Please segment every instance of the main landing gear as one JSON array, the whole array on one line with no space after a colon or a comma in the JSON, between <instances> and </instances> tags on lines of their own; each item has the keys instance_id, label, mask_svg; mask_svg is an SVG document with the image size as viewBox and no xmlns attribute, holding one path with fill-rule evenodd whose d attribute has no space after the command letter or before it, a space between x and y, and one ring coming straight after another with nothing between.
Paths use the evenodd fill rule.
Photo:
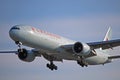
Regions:
<instances>
[{"instance_id":1,"label":"main landing gear","mask_svg":"<svg viewBox=\"0 0 120 80\"><path fill-rule=\"evenodd\" d=\"M86 61L85 61L83 57L78 57L81 59L77 61L77 65L78 64L82 67L86 66L87 68L88 66L88 65Z\"/></svg>"},{"instance_id":2,"label":"main landing gear","mask_svg":"<svg viewBox=\"0 0 120 80\"><path fill-rule=\"evenodd\" d=\"M50 65L49 63L45 65L47 66L45 67L47 67L52 70L57 70L57 67L54 63L53 65L53 61L50 61Z\"/></svg>"},{"instance_id":3,"label":"main landing gear","mask_svg":"<svg viewBox=\"0 0 120 80\"><path fill-rule=\"evenodd\" d=\"M77 65L78 63L81 67L85 67L84 66L88 67L87 63L86 63L83 61L77 61Z\"/></svg>"}]
</instances>

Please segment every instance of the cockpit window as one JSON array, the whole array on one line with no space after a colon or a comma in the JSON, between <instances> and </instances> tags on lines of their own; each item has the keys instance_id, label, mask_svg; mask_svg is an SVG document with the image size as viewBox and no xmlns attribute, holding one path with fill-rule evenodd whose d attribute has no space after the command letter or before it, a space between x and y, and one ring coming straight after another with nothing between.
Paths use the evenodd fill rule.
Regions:
<instances>
[{"instance_id":1,"label":"cockpit window","mask_svg":"<svg viewBox=\"0 0 120 80\"><path fill-rule=\"evenodd\" d=\"M20 30L20 28L18 27L13 27L12 29L11 27L11 31L13 29Z\"/></svg>"}]
</instances>

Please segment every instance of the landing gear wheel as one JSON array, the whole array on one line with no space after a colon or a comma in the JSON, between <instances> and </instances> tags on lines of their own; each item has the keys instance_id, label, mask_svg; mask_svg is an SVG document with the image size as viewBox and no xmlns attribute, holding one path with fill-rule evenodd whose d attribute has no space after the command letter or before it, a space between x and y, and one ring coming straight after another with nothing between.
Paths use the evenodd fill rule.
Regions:
<instances>
[{"instance_id":1,"label":"landing gear wheel","mask_svg":"<svg viewBox=\"0 0 120 80\"><path fill-rule=\"evenodd\" d=\"M23 52L23 49L18 49L19 54L21 52Z\"/></svg>"},{"instance_id":2,"label":"landing gear wheel","mask_svg":"<svg viewBox=\"0 0 120 80\"><path fill-rule=\"evenodd\" d=\"M54 66L54 69L57 70L57 66Z\"/></svg>"},{"instance_id":3,"label":"landing gear wheel","mask_svg":"<svg viewBox=\"0 0 120 80\"><path fill-rule=\"evenodd\" d=\"M46 68L47 67L52 70L57 70L57 66L55 64L54 65L52 61L50 64L46 64Z\"/></svg>"},{"instance_id":4,"label":"landing gear wheel","mask_svg":"<svg viewBox=\"0 0 120 80\"><path fill-rule=\"evenodd\" d=\"M76 62L82 67L84 67L84 65L82 61L79 62L79 61Z\"/></svg>"},{"instance_id":5,"label":"landing gear wheel","mask_svg":"<svg viewBox=\"0 0 120 80\"><path fill-rule=\"evenodd\" d=\"M84 65L87 67L88 67L88 65Z\"/></svg>"},{"instance_id":6,"label":"landing gear wheel","mask_svg":"<svg viewBox=\"0 0 120 80\"><path fill-rule=\"evenodd\" d=\"M82 67L86 66L87 67L88 67L87 63L86 63L83 61L77 61L78 64Z\"/></svg>"},{"instance_id":7,"label":"landing gear wheel","mask_svg":"<svg viewBox=\"0 0 120 80\"><path fill-rule=\"evenodd\" d=\"M50 65L47 63L46 66L47 67L49 68Z\"/></svg>"}]
</instances>

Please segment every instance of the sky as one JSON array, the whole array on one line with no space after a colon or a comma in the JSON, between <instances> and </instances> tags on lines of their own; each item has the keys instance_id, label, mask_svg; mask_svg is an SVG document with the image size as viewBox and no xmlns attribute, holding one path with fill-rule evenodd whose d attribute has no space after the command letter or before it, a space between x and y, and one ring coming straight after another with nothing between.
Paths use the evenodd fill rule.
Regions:
<instances>
[{"instance_id":1,"label":"sky","mask_svg":"<svg viewBox=\"0 0 120 80\"><path fill-rule=\"evenodd\" d=\"M15 25L20 24L28 25L36 27L44 30L50 32L78 41L87 42L102 41L109 26L110 28L111 26L113 35L112 39L119 39L120 37L120 0L0 0L0 50L15 50L18 48L10 38L8 33L10 28ZM44 57L36 58L34 62L28 63L24 62L18 59L17 55L13 54L0 54L0 80L20 80L24 79L29 80L97 80L120 80L120 60L116 60L112 63L104 65L90 66L86 68L83 68L78 65L75 61L66 61L66 59L63 63L59 62L55 62L55 63L58 67L58 71L52 71L47 68L45 64L49 62L43 58ZM120 52L120 48L115 48L114 50L109 53L113 54L119 54ZM29 50L31 48L25 47Z\"/></svg>"}]
</instances>

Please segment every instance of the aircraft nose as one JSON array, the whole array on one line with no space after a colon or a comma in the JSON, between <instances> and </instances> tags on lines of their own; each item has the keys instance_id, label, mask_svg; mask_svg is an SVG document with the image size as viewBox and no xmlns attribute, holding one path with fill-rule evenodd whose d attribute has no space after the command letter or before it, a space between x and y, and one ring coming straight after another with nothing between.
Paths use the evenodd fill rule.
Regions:
<instances>
[{"instance_id":1,"label":"aircraft nose","mask_svg":"<svg viewBox=\"0 0 120 80\"><path fill-rule=\"evenodd\" d=\"M14 40L16 39L16 36L18 32L20 29L21 28L17 26L13 26L10 30L9 33L10 37Z\"/></svg>"}]
</instances>

